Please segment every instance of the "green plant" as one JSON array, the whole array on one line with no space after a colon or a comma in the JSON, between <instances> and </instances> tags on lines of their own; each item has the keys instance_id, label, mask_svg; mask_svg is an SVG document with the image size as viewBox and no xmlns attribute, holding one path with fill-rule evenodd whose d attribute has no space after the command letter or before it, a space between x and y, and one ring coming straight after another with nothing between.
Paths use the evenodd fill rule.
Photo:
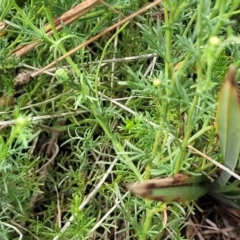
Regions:
<instances>
[{"instance_id":1,"label":"green plant","mask_svg":"<svg viewBox=\"0 0 240 240\"><path fill-rule=\"evenodd\" d=\"M224 170L214 182L210 183L210 181L207 177L201 176L191 176L180 174L174 176L170 178L160 179L154 179L141 182L130 186L129 189L132 193L136 194L144 198L165 202L181 202L185 201L196 200L200 197L208 193L209 194L218 200L223 202L231 207L240 208L239 201L239 184L238 182L240 178L229 183L229 180L232 175L231 172L227 172ZM233 171L238 167L238 163L240 148L240 134L239 136L240 128L240 113L239 94L235 78L236 74L235 68L231 67L221 90L219 94L218 105L216 120L216 126L220 141L220 147L223 154L223 165L229 168L229 170Z\"/></svg>"},{"instance_id":2,"label":"green plant","mask_svg":"<svg viewBox=\"0 0 240 240\"><path fill-rule=\"evenodd\" d=\"M5 7L0 9L0 20L8 26L0 34L0 70L2 87L0 98L1 118L0 125L1 169L0 188L1 194L0 237L4 239L18 239L21 234L26 239L94 239L102 238L149 239L185 239L184 231L187 214L196 212L197 205L193 202L172 202L168 204L140 199L127 193L126 185L137 181L148 180L157 176L171 181L171 176L188 176L184 183L191 184L198 190L203 170L208 176L216 172L216 166L188 149L189 144L220 161L224 158L219 150L219 143L216 139L214 126L216 99L223 79L230 64L238 65L238 38L234 28L233 17L239 13L238 7L239 1L165 0L156 7L148 10L125 24L113 29L89 44L80 46L121 20L149 1L138 1L100 1L83 16L70 25L60 24L63 30L57 31L55 25L59 16L80 3L75 0L64 1L60 0L48 1L26 0L21 6L16 1L2 1ZM32 80L22 85L16 84L15 78L18 73L25 70L31 70ZM26 54L16 58L13 54L17 48L31 45L35 40L40 44ZM45 33L46 25L53 30L53 36ZM52 65L51 69L40 74L42 67ZM10 103L4 99L13 95L15 103ZM19 120L24 119L24 125L19 124ZM68 56L65 62L64 56L66 52ZM76 47L78 51L70 54Z\"/></svg>"}]
</instances>

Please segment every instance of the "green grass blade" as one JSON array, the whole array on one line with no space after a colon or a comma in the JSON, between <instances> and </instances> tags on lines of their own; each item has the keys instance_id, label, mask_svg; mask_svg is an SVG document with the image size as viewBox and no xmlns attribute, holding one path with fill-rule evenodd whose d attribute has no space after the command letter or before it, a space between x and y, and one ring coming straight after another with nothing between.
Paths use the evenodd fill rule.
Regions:
<instances>
[{"instance_id":1,"label":"green grass blade","mask_svg":"<svg viewBox=\"0 0 240 240\"><path fill-rule=\"evenodd\" d=\"M240 148L240 110L238 96L238 91L237 86L235 80L235 70L232 66L229 70L227 77L220 92L218 101L217 116L216 122L217 130L220 140L220 146L223 153L224 159L224 165L232 170L234 170L237 164ZM231 176L228 172L223 171L220 176L215 183L218 188L226 184Z\"/></svg>"}]
</instances>

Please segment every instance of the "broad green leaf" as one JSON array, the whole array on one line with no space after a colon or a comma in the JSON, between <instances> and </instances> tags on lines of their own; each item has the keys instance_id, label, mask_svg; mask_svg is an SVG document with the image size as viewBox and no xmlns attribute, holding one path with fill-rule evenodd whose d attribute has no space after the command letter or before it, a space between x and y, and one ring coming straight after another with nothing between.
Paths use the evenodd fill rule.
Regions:
<instances>
[{"instance_id":1,"label":"broad green leaf","mask_svg":"<svg viewBox=\"0 0 240 240\"><path fill-rule=\"evenodd\" d=\"M178 174L172 177L160 179L153 179L140 182L129 186L129 191L134 194L147 199L165 202L182 202L186 201L195 200L204 195L210 190L210 186L209 181L205 176L191 176L182 174Z\"/></svg>"},{"instance_id":2,"label":"broad green leaf","mask_svg":"<svg viewBox=\"0 0 240 240\"><path fill-rule=\"evenodd\" d=\"M240 148L240 108L238 96L238 91L235 79L236 74L235 72L235 68L231 67L229 71L225 81L219 94L217 112L216 123L217 131L219 135L220 143L220 147L222 151L224 158L224 165L230 169L234 170L237 164ZM220 176L216 181L214 185L218 188L225 185L228 181L231 176L228 172L223 171Z\"/></svg>"}]
</instances>

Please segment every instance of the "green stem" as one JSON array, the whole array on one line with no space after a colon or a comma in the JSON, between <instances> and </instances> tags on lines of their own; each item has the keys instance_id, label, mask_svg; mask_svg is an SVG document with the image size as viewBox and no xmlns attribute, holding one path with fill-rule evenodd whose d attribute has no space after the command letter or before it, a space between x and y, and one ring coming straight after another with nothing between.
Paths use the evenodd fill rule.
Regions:
<instances>
[{"instance_id":1,"label":"green stem","mask_svg":"<svg viewBox=\"0 0 240 240\"><path fill-rule=\"evenodd\" d=\"M195 141L197 139L205 133L210 130L214 128L214 126L206 126L208 127L204 127L194 135L190 138L189 137L188 144L188 145Z\"/></svg>"},{"instance_id":2,"label":"green stem","mask_svg":"<svg viewBox=\"0 0 240 240\"><path fill-rule=\"evenodd\" d=\"M222 1L220 0L217 2L219 2L217 10L218 9L219 9L219 13L218 16L220 20L216 22L218 23L217 24L212 34L213 36L217 35L217 34L222 26L222 20L220 19L223 19L223 16L226 10L226 1Z\"/></svg>"},{"instance_id":3,"label":"green stem","mask_svg":"<svg viewBox=\"0 0 240 240\"><path fill-rule=\"evenodd\" d=\"M166 207L167 207L165 203L163 204L159 203L154 209L149 210L146 216L146 222L143 227L143 231L142 229L143 234L141 235L140 240L143 240L147 238L146 232L151 228L152 223L152 219L155 214L161 212L163 212Z\"/></svg>"},{"instance_id":4,"label":"green stem","mask_svg":"<svg viewBox=\"0 0 240 240\"><path fill-rule=\"evenodd\" d=\"M166 53L165 70L165 76L168 80L169 77L171 80L173 70L172 61L172 29L170 25L172 19L171 18L171 13L169 13L167 8L165 6L164 9L164 13L165 19L164 17L166 28ZM170 91L171 92L168 88L166 89L167 95L170 95Z\"/></svg>"},{"instance_id":5,"label":"green stem","mask_svg":"<svg viewBox=\"0 0 240 240\"><path fill-rule=\"evenodd\" d=\"M63 55L67 53L67 52L62 44L59 40L59 35L55 25L54 20L52 16L51 9L50 11L49 5L45 5L44 8L45 13L49 22L55 38L58 42L58 47ZM67 58L66 56L66 60L74 71L79 78L81 74L81 73L79 69L76 64L75 64L70 56L68 56Z\"/></svg>"},{"instance_id":6,"label":"green stem","mask_svg":"<svg viewBox=\"0 0 240 240\"><path fill-rule=\"evenodd\" d=\"M171 25L174 21L172 17L172 13L167 6L164 6L164 18L166 29L166 48L165 69L165 78L166 80L171 79L171 86L174 85L173 71L172 50L172 38L173 34ZM163 125L164 125L164 121L163 117L160 117L160 125L156 135L155 140L152 151L152 157L154 157L157 153L158 147L161 140ZM140 240L145 240L147 237L146 233L149 229L151 227L152 219L153 215L149 209L147 209L146 212L146 216L147 216L144 223L144 233L140 238ZM169 103L168 102L164 102L163 104L161 116L167 116L167 120L169 120L169 116L170 116L168 112ZM146 167L145 170L145 179L149 179L152 167L152 162L148 162ZM169 87L166 90L166 94L169 98L172 93L172 92ZM171 4L170 10L171 9L172 11L173 4L172 6L171 1L166 1L166 4Z\"/></svg>"},{"instance_id":7,"label":"green stem","mask_svg":"<svg viewBox=\"0 0 240 240\"><path fill-rule=\"evenodd\" d=\"M180 171L182 163L189 140L193 127L194 116L195 108L199 98L198 90L197 88L196 93L188 113L187 125L186 126L185 133L183 141L181 145L179 154L177 157L175 164L174 170L174 174L176 174ZM197 27L197 44L196 42L197 48L197 77L198 81L199 81L203 80L202 69L201 55L202 37L202 31L203 33L202 24L202 14L205 0L201 0L198 6Z\"/></svg>"},{"instance_id":8,"label":"green stem","mask_svg":"<svg viewBox=\"0 0 240 240\"><path fill-rule=\"evenodd\" d=\"M203 45L202 40L202 31L203 33L202 24L202 14L205 0L201 0L199 5L198 8L197 26L197 44L196 42L197 48L197 74L198 80L202 80L202 69L201 52L202 54L201 46Z\"/></svg>"},{"instance_id":9,"label":"green stem","mask_svg":"<svg viewBox=\"0 0 240 240\"><path fill-rule=\"evenodd\" d=\"M197 16L197 12L195 12L191 18L191 20L189 21L187 26L184 31L183 36L186 37L187 37L187 35L192 26L192 25L195 20Z\"/></svg>"},{"instance_id":10,"label":"green stem","mask_svg":"<svg viewBox=\"0 0 240 240\"><path fill-rule=\"evenodd\" d=\"M196 94L195 96L192 103L191 107L188 114L187 127L186 125L185 135L183 141L181 145L181 149L177 158L176 161L174 169L174 174L176 174L180 171L182 162L182 160L185 154L185 150L188 144L189 138L190 138L193 126L193 119L195 107L198 101L198 97L199 98Z\"/></svg>"},{"instance_id":11,"label":"green stem","mask_svg":"<svg viewBox=\"0 0 240 240\"><path fill-rule=\"evenodd\" d=\"M2 0L2 6L1 6L3 10L0 16L0 21L2 21L4 17L5 16L6 16L11 6L11 3L9 1L5 1L3 2ZM5 6L3 5L6 4Z\"/></svg>"},{"instance_id":12,"label":"green stem","mask_svg":"<svg viewBox=\"0 0 240 240\"><path fill-rule=\"evenodd\" d=\"M152 219L154 215L155 214L151 211L153 210L148 209L147 211L146 209L146 218L144 223L142 232L143 232L141 236L140 235L140 240L145 240L147 238L147 234L146 234L147 232L150 228L152 223Z\"/></svg>"},{"instance_id":13,"label":"green stem","mask_svg":"<svg viewBox=\"0 0 240 240\"><path fill-rule=\"evenodd\" d=\"M172 56L172 30L170 24L172 22L171 15L169 12L167 7L164 7L164 11L165 23L167 29L166 32L166 52L165 71L165 78L167 79L171 78L172 79L171 82L175 81L174 80L172 77L173 75ZM158 130L157 133L153 147L152 153L152 157L154 157L156 155L161 137L162 136L163 122L163 117L161 117L160 120L160 125ZM165 116L167 115L167 119L169 119L169 114L167 114L168 107L168 102L164 102L163 104L161 116ZM167 88L166 91L166 95L170 97L171 93L170 89ZM145 174L149 175L149 169L151 168L150 164L147 168L148 171Z\"/></svg>"}]
</instances>

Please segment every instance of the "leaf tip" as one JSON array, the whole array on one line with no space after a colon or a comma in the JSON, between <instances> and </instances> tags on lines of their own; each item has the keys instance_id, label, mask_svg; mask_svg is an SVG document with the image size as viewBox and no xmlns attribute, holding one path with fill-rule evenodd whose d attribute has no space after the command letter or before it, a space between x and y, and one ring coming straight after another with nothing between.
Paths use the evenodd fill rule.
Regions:
<instances>
[{"instance_id":1,"label":"leaf tip","mask_svg":"<svg viewBox=\"0 0 240 240\"><path fill-rule=\"evenodd\" d=\"M234 66L230 66L226 79L226 81L230 83L230 85L236 87L236 79L235 81L236 73L236 68Z\"/></svg>"}]
</instances>

